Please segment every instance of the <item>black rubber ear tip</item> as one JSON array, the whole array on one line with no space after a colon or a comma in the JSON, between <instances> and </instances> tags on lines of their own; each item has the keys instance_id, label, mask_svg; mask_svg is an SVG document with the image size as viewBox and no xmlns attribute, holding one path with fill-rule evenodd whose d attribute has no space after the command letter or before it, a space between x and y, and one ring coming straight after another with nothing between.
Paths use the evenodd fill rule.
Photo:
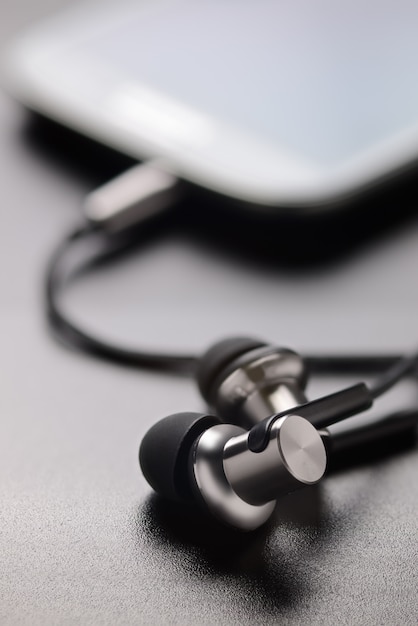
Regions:
<instances>
[{"instance_id":1,"label":"black rubber ear tip","mask_svg":"<svg viewBox=\"0 0 418 626\"><path fill-rule=\"evenodd\" d=\"M189 475L188 463L190 450L195 440L207 429L220 423L219 419L213 416L205 414L188 412L170 415L157 423L147 432L141 443L139 453L139 460L142 471L149 484L162 496L176 500L193 499L193 493Z\"/></svg>"},{"instance_id":2,"label":"black rubber ear tip","mask_svg":"<svg viewBox=\"0 0 418 626\"><path fill-rule=\"evenodd\" d=\"M212 390L212 385L222 370L231 362L243 354L250 351L267 345L266 343L253 338L243 337L226 338L218 342L208 349L199 360L197 375L197 381L201 394L208 404L211 404Z\"/></svg>"}]
</instances>

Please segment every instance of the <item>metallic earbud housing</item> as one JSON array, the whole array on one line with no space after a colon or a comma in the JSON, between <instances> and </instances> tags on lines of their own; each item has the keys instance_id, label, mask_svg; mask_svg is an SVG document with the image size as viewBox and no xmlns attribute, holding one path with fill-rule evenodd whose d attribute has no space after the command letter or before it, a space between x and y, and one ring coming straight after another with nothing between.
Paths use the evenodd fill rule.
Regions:
<instances>
[{"instance_id":1,"label":"metallic earbud housing","mask_svg":"<svg viewBox=\"0 0 418 626\"><path fill-rule=\"evenodd\" d=\"M307 375L306 367L301 357L295 352L281 348L263 347L248 352L232 363L226 371L222 372L213 390L212 403L218 413L225 421L239 425L249 429L269 415L278 413L307 402L304 390L306 385Z\"/></svg>"},{"instance_id":2,"label":"metallic earbud housing","mask_svg":"<svg viewBox=\"0 0 418 626\"><path fill-rule=\"evenodd\" d=\"M195 444L192 454L191 462L196 485L201 497L213 515L225 523L245 531L253 530L261 525L269 518L275 507L277 498L301 487L317 483L323 477L326 467L326 452L320 434L307 420L297 415L289 415L276 419L270 430L268 444L262 452L252 452L248 447L248 432L236 426L223 424L212 427L203 433Z\"/></svg>"}]
</instances>

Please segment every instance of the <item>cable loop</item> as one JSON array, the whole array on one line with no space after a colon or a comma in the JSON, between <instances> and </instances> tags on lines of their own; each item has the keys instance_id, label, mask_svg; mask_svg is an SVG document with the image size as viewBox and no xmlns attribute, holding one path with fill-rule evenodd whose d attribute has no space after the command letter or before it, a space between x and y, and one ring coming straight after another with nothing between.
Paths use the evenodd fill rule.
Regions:
<instances>
[{"instance_id":1,"label":"cable loop","mask_svg":"<svg viewBox=\"0 0 418 626\"><path fill-rule=\"evenodd\" d=\"M84 330L69 318L59 302L59 296L66 283L77 273L106 259L121 253L138 241L132 236L110 236L86 224L75 229L63 239L51 256L46 270L45 287L46 311L50 325L58 338L65 343L96 357L122 365L190 376L194 374L199 358L197 354L179 353L170 353L128 349L108 342ZM415 374L418 366L418 354L404 357L397 355L306 355L304 358L311 372L318 374L349 375L384 373L369 389L374 398L380 396L407 375ZM68 254L77 243L83 241L97 244L99 250L92 253L73 268L66 271L65 264Z\"/></svg>"}]
</instances>

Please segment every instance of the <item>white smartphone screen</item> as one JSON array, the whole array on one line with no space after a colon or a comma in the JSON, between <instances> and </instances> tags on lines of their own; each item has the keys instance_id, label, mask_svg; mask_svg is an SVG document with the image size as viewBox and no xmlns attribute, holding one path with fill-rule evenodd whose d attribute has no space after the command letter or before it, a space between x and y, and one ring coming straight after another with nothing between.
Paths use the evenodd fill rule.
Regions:
<instances>
[{"instance_id":1,"label":"white smartphone screen","mask_svg":"<svg viewBox=\"0 0 418 626\"><path fill-rule=\"evenodd\" d=\"M418 7L417 2L369 0L358 2L271 0L256 2L250 0L196 2L189 1L140 3L129 19L86 41L80 54L95 56L102 62L118 65L138 81L229 124L241 127L307 158L327 163L345 159L418 122L418 82L416 78L418 53Z\"/></svg>"},{"instance_id":2,"label":"white smartphone screen","mask_svg":"<svg viewBox=\"0 0 418 626\"><path fill-rule=\"evenodd\" d=\"M418 56L418 3L410 0L363 0L359 2L327 0L123 0L82 5L40 28L34 44L21 47L15 67L22 99L51 115L134 156L162 156L185 178L235 197L266 205L316 205L333 201L386 176L418 158L418 85L416 63Z\"/></svg>"}]
</instances>

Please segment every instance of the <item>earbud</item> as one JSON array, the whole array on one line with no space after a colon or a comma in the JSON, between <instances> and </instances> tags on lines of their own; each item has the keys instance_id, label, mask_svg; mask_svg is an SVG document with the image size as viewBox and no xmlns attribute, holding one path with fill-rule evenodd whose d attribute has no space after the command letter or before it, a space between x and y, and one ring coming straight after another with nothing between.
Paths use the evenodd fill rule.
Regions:
<instances>
[{"instance_id":1,"label":"earbud","mask_svg":"<svg viewBox=\"0 0 418 626\"><path fill-rule=\"evenodd\" d=\"M225 422L236 424L248 429L269 415L282 412L290 408L308 402L304 392L307 381L307 369L301 357L292 350L269 345L256 339L238 337L220 341L209 349L200 359L197 372L197 380L200 391L205 400Z\"/></svg>"},{"instance_id":2,"label":"earbud","mask_svg":"<svg viewBox=\"0 0 418 626\"><path fill-rule=\"evenodd\" d=\"M320 435L307 420L297 415L280 416L269 426L269 440L261 452L252 452L248 445L249 433L238 426L220 423L216 417L197 413L180 413L168 417L153 426L144 437L140 449L140 465L147 480L159 493L172 499L195 499L219 520L228 525L247 531L257 528L269 518L275 507L277 498L300 487L318 482L323 476L326 466L326 451Z\"/></svg>"}]
</instances>

